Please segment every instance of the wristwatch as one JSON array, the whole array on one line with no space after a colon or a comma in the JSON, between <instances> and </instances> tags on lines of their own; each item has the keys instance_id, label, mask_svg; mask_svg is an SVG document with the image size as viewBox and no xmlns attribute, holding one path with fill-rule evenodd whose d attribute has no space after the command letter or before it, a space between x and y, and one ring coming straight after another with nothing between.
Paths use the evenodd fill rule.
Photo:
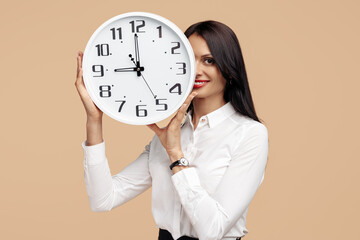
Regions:
<instances>
[{"instance_id":1,"label":"wristwatch","mask_svg":"<svg viewBox=\"0 0 360 240\"><path fill-rule=\"evenodd\" d=\"M173 167L178 166L185 166L185 167L189 166L189 164L188 160L183 157L181 157L181 158L174 162L170 165L170 170L174 169L173 168Z\"/></svg>"}]
</instances>

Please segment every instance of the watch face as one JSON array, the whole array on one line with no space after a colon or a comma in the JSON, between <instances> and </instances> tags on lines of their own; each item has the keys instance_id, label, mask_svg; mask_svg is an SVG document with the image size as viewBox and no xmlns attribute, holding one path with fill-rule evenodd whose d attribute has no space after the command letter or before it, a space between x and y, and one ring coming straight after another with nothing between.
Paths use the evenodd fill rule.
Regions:
<instances>
[{"instance_id":1,"label":"watch face","mask_svg":"<svg viewBox=\"0 0 360 240\"><path fill-rule=\"evenodd\" d=\"M181 158L180 160L180 164L184 166L188 166L188 162L185 158Z\"/></svg>"},{"instance_id":2,"label":"watch face","mask_svg":"<svg viewBox=\"0 0 360 240\"><path fill-rule=\"evenodd\" d=\"M119 15L107 21L97 29L90 39L85 49L83 61L84 81L87 89L93 101L104 113L117 120L125 123L139 125L154 123L165 119L179 109L193 88L195 73L195 65L194 56L191 46L186 37L178 27L169 21L157 15L137 12Z\"/></svg>"}]
</instances>

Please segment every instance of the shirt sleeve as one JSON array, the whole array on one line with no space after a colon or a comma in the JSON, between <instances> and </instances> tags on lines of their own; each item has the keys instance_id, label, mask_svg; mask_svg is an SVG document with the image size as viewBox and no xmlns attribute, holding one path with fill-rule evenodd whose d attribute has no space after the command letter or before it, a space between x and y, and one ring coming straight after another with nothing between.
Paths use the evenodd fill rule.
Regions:
<instances>
[{"instance_id":1,"label":"shirt sleeve","mask_svg":"<svg viewBox=\"0 0 360 240\"><path fill-rule=\"evenodd\" d=\"M91 146L86 146L84 141L82 145L84 152L84 173L86 188L89 200L91 210L97 212L108 211L132 199L143 192L151 186L152 180L149 172L148 161L150 148L150 144L148 144L138 158L113 177L111 175L107 159L105 153L105 142Z\"/></svg>"},{"instance_id":2,"label":"shirt sleeve","mask_svg":"<svg viewBox=\"0 0 360 240\"><path fill-rule=\"evenodd\" d=\"M222 179L213 194L209 195L205 189L201 186L201 182L195 168L188 168L178 172L172 176L173 183L178 193L181 203L193 226L200 240L209 240L222 239L224 235L228 232L246 210L255 194L263 179L264 174L267 161L268 149L268 136L266 127L262 124L256 124L255 127L251 127L244 138L234 152L232 159Z\"/></svg>"}]
</instances>

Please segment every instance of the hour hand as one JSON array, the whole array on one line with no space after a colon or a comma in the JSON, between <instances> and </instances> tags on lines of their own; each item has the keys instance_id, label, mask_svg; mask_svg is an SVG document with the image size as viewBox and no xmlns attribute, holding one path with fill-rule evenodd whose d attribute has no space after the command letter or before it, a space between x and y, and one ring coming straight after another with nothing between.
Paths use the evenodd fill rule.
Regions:
<instances>
[{"instance_id":1,"label":"hour hand","mask_svg":"<svg viewBox=\"0 0 360 240\"><path fill-rule=\"evenodd\" d=\"M128 67L126 68L119 68L113 70L116 72L129 72L138 71L137 67ZM145 69L142 67L140 67L140 71L142 71Z\"/></svg>"}]
</instances>

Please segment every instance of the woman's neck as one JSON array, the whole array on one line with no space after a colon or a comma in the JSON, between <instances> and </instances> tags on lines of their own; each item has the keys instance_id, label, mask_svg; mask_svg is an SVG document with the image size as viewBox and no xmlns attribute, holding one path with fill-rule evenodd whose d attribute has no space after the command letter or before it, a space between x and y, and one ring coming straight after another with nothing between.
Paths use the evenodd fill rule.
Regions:
<instances>
[{"instance_id":1,"label":"woman's neck","mask_svg":"<svg viewBox=\"0 0 360 240\"><path fill-rule=\"evenodd\" d=\"M222 98L221 101L215 101L208 98L194 98L192 102L193 107L192 120L193 125L195 130L201 117L210 113L221 107L226 104L226 103Z\"/></svg>"}]
</instances>

